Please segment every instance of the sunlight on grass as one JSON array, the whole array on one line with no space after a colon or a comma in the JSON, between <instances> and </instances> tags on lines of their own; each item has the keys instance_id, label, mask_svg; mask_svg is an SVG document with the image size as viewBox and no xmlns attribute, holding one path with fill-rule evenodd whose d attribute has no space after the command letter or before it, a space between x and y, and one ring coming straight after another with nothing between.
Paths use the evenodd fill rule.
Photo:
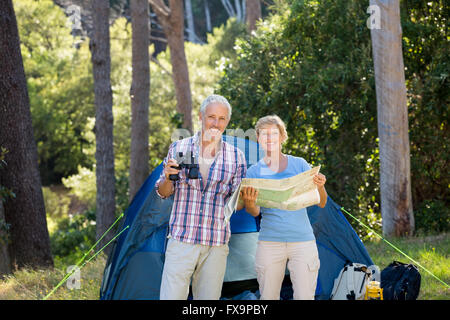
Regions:
<instances>
[{"instance_id":1,"label":"sunlight on grass","mask_svg":"<svg viewBox=\"0 0 450 320\"><path fill-rule=\"evenodd\" d=\"M433 236L401 238L387 239L393 244L402 251L420 264L444 282L450 285L450 259L449 255L450 249L450 238L449 234L440 234L442 235ZM382 270L394 261L399 261L403 263L414 263L380 239L375 241L366 242L365 245L374 263ZM450 300L450 289L423 269L418 266L419 271L421 275L421 287L418 300Z\"/></svg>"},{"instance_id":2,"label":"sunlight on grass","mask_svg":"<svg viewBox=\"0 0 450 320\"><path fill-rule=\"evenodd\" d=\"M0 300L41 300L63 279L66 274L66 267L58 267L51 270L34 270L22 269L0 281ZM106 259L105 255L100 255L81 269L80 289L68 289L66 283L62 284L47 300L98 300L102 277Z\"/></svg>"}]
</instances>

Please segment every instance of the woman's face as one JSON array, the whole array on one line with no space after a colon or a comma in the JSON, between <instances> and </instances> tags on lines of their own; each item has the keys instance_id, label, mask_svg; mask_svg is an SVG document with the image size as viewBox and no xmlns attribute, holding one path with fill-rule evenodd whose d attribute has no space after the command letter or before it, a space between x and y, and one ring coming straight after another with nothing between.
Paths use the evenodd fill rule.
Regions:
<instances>
[{"instance_id":1,"label":"woman's face","mask_svg":"<svg viewBox=\"0 0 450 320\"><path fill-rule=\"evenodd\" d=\"M266 152L274 152L278 151L278 153L281 149L281 135L279 129L277 125L268 125L263 127L259 130L258 137L258 142L261 146Z\"/></svg>"}]
</instances>

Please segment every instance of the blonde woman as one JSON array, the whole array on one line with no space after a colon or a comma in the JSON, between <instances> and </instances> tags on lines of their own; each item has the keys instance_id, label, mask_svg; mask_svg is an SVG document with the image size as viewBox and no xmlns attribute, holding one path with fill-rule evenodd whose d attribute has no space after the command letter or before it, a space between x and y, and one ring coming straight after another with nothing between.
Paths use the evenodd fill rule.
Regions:
<instances>
[{"instance_id":1,"label":"blonde woman","mask_svg":"<svg viewBox=\"0 0 450 320\"><path fill-rule=\"evenodd\" d=\"M241 197L243 201L238 207L239 209L245 206L247 212L256 217L261 214L260 230L255 260L255 264L261 299L266 300L279 300L281 287L287 265L290 275L295 300L313 300L315 291L320 263L314 233L307 214L306 208L295 211L267 208L256 206L257 190L251 187L246 187L241 190ZM282 144L288 139L285 124L277 115L271 115L259 119L256 124L256 131L258 142L265 151L265 157L247 170L246 178L282 179L290 177L310 169L309 164L302 158L284 154L281 151ZM326 177L322 174L318 174L313 178L320 195L320 207L324 207L327 200L327 194L325 188Z\"/></svg>"}]
</instances>

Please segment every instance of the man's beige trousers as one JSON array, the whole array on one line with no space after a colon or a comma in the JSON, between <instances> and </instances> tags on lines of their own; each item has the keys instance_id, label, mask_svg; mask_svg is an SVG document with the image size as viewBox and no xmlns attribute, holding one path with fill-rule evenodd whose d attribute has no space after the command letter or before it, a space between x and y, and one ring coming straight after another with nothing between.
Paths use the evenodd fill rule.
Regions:
<instances>
[{"instance_id":1,"label":"man's beige trousers","mask_svg":"<svg viewBox=\"0 0 450 320\"><path fill-rule=\"evenodd\" d=\"M160 291L160 300L187 300L189 292L189 287L192 277L192 291L194 300L217 300L220 298L229 249L227 244L220 246L209 246L185 243L169 238L165 255L165 260Z\"/></svg>"}]
</instances>

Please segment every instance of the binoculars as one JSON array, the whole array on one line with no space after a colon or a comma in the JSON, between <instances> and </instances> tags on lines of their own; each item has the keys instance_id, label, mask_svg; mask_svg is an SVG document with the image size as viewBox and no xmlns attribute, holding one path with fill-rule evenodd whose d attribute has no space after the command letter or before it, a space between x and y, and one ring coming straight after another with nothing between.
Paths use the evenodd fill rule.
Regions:
<instances>
[{"instance_id":1,"label":"binoculars","mask_svg":"<svg viewBox=\"0 0 450 320\"><path fill-rule=\"evenodd\" d=\"M185 168L188 170L187 175L188 179L198 179L199 177L199 165L195 163L194 158L194 157L191 151L190 155L190 159L189 157L185 157L183 156L183 152L179 152L177 156L177 158L178 166L171 166L176 169L181 170ZM175 181L179 180L179 174L172 174L168 176L170 180Z\"/></svg>"}]
</instances>

